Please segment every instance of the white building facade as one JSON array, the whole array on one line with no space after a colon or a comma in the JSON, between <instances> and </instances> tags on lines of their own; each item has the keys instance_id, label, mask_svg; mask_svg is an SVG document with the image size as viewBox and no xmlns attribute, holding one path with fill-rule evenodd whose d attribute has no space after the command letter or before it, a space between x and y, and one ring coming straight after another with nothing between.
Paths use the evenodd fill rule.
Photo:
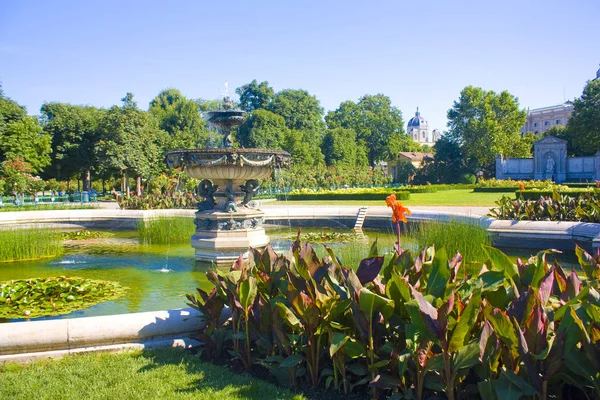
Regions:
<instances>
[{"instance_id":1,"label":"white building facade","mask_svg":"<svg viewBox=\"0 0 600 400\"><path fill-rule=\"evenodd\" d=\"M407 132L411 139L420 144L423 145L423 144L432 145L440 139L441 133L438 129L434 129L430 134L428 124L428 122L421 116L417 106L417 110L414 117L409 120L407 126Z\"/></svg>"},{"instance_id":2,"label":"white building facade","mask_svg":"<svg viewBox=\"0 0 600 400\"><path fill-rule=\"evenodd\" d=\"M568 120L572 114L574 107L572 101L568 101L558 105L528 110L527 113L527 120L525 125L520 132L525 133L532 132L536 134L540 134L545 132L555 126L566 126Z\"/></svg>"}]
</instances>

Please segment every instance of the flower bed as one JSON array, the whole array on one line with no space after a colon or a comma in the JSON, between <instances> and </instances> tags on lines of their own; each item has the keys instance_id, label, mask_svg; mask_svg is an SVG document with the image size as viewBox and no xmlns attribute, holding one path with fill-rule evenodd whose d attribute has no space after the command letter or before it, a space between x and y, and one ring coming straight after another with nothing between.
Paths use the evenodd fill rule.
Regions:
<instances>
[{"instance_id":1,"label":"flower bed","mask_svg":"<svg viewBox=\"0 0 600 400\"><path fill-rule=\"evenodd\" d=\"M251 248L249 263L239 259L228 272L211 271L206 274L215 287L209 294L198 288L198 295L188 295L189 304L203 313L207 326L198 336L203 341L202 357L220 360L228 354L248 370L261 366L266 367L281 384L295 386L305 383L345 393L371 393L372 399L390 395L399 398L470 398L470 393L478 392L485 398L560 397L566 391L579 398L592 397L600 391L600 370L599 299L600 260L577 247L577 254L582 271L582 276L546 262L547 250L524 262L519 260L515 263L497 249L486 247L489 261L473 274L466 273L460 254L449 256L444 249L429 248L414 256L408 251L398 251L386 265L375 244L368 258L361 261L356 270L341 264L331 249L327 248L328 256L320 260L311 245L296 240L287 256L277 254L268 246L263 252ZM223 322L220 317L225 305L231 309L231 318Z\"/></svg>"},{"instance_id":2,"label":"flower bed","mask_svg":"<svg viewBox=\"0 0 600 400\"><path fill-rule=\"evenodd\" d=\"M295 190L285 195L277 195L278 200L382 200L391 193L395 193L399 199L406 200L410 198L410 192L403 190L398 190L386 188L350 188L346 189L337 189L333 190L317 189L305 189Z\"/></svg>"}]
</instances>

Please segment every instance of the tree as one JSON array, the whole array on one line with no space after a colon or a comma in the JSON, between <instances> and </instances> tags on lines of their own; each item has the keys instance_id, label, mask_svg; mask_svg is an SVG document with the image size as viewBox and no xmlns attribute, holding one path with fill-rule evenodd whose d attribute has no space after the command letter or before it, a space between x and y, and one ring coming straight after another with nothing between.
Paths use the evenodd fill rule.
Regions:
<instances>
[{"instance_id":1,"label":"tree","mask_svg":"<svg viewBox=\"0 0 600 400\"><path fill-rule=\"evenodd\" d=\"M18 157L28 164L31 171L36 173L40 171L50 163L50 154L52 150L50 144L50 136L44 133L38 122L37 118L33 117L27 116L25 108L4 95L0 86L0 162L8 160L14 160Z\"/></svg>"},{"instance_id":2,"label":"tree","mask_svg":"<svg viewBox=\"0 0 600 400\"><path fill-rule=\"evenodd\" d=\"M250 83L239 87L234 91L239 95L240 101L240 107L247 112L252 112L258 109L267 109L275 94L273 88L269 86L268 82L264 81L259 84L256 79Z\"/></svg>"},{"instance_id":3,"label":"tree","mask_svg":"<svg viewBox=\"0 0 600 400\"><path fill-rule=\"evenodd\" d=\"M600 77L588 82L583 91L581 98L574 100L574 108L573 113L567 123L567 135L574 154L582 156L595 154L600 148Z\"/></svg>"},{"instance_id":4,"label":"tree","mask_svg":"<svg viewBox=\"0 0 600 400\"><path fill-rule=\"evenodd\" d=\"M166 150L203 147L207 145L209 134L208 128L206 122L199 113L198 106L196 102L183 96L179 90L173 89L166 89L159 93L150 103L149 112L156 117L160 128L169 134L169 140Z\"/></svg>"},{"instance_id":5,"label":"tree","mask_svg":"<svg viewBox=\"0 0 600 400\"><path fill-rule=\"evenodd\" d=\"M336 128L334 129L329 129L325 135L322 146L326 164L341 167L354 168L357 164L357 145L356 134L352 129Z\"/></svg>"},{"instance_id":6,"label":"tree","mask_svg":"<svg viewBox=\"0 0 600 400\"><path fill-rule=\"evenodd\" d=\"M275 96L273 100L269 105L268 110L283 117L286 125L289 130L285 142L284 150L290 152L294 158L295 162L300 162L309 165L316 165L322 163L324 158L321 149L321 144L326 127L323 118L323 110L318 100L313 96L304 90L298 90L288 89L278 92Z\"/></svg>"},{"instance_id":7,"label":"tree","mask_svg":"<svg viewBox=\"0 0 600 400\"><path fill-rule=\"evenodd\" d=\"M325 119L329 128L342 128L353 129L356 133L357 140L362 140L367 146L369 163L373 167L380 161L391 159L401 151L419 151L421 147L405 134L404 124L400 110L392 106L390 98L382 94L366 95L360 98L357 103L350 101L343 102L337 110L328 113Z\"/></svg>"},{"instance_id":8,"label":"tree","mask_svg":"<svg viewBox=\"0 0 600 400\"><path fill-rule=\"evenodd\" d=\"M18 121L9 122L5 127L3 133L0 134L0 160L13 160L20 156L24 162L29 164L32 172L38 173L51 163L50 154L52 149L50 144L51 140L50 136L43 133L36 117L26 116Z\"/></svg>"},{"instance_id":9,"label":"tree","mask_svg":"<svg viewBox=\"0 0 600 400\"><path fill-rule=\"evenodd\" d=\"M91 180L91 172L97 164L94 154L94 148L100 139L102 121L106 112L105 110L90 106L80 106L63 103L47 103L41 106L42 119L44 131L51 135L53 152L51 171L57 173L49 175L54 176L59 180L81 174L83 185L83 191L90 190Z\"/></svg>"},{"instance_id":10,"label":"tree","mask_svg":"<svg viewBox=\"0 0 600 400\"><path fill-rule=\"evenodd\" d=\"M499 154L505 157L528 157L531 153L531 148L520 142L524 141L520 131L526 120L526 111L519 109L518 99L506 91L497 94L493 91L487 91L477 87L467 86L461 92L459 99L448 112L449 138L460 147L465 157L477 159L482 166L491 165Z\"/></svg>"},{"instance_id":11,"label":"tree","mask_svg":"<svg viewBox=\"0 0 600 400\"><path fill-rule=\"evenodd\" d=\"M163 168L162 164L163 156L162 150L167 139L167 134L159 128L157 120L149 113L139 109L133 100L133 96L129 93L123 100L123 107L112 106L107 112L103 122L103 135L96 148L96 155L105 168L111 168L119 171L123 174L126 192L129 193L129 177L136 176L136 193L140 194L141 177L148 177L158 174Z\"/></svg>"},{"instance_id":12,"label":"tree","mask_svg":"<svg viewBox=\"0 0 600 400\"><path fill-rule=\"evenodd\" d=\"M249 148L282 149L285 145L285 140L288 130L283 117L267 110L263 109L256 109L247 117L243 124L239 127L238 132L236 137L239 144L244 147Z\"/></svg>"}]
</instances>

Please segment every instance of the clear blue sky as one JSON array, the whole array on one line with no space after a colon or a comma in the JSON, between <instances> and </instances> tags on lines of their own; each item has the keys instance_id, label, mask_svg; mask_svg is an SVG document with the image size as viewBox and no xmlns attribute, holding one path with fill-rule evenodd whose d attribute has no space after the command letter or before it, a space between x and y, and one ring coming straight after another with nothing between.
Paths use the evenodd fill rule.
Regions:
<instances>
[{"instance_id":1,"label":"clear blue sky","mask_svg":"<svg viewBox=\"0 0 600 400\"><path fill-rule=\"evenodd\" d=\"M365 94L383 93L389 96L408 121L418 105L431 128L445 129L446 113L465 85L473 85L496 91L507 90L519 98L521 106L533 108L555 104L579 96L586 81L594 77L600 61L600 0L492 1L238 1L30 1L0 0L0 77L6 94L27 107L30 114L37 114L42 103L52 101L108 107L119 102L126 92L133 92L142 108L161 90L170 87L180 89L187 97L211 99L220 97L226 80L233 89L254 79L269 81L276 91L288 88L302 88L317 96L325 110L335 109L344 100L355 100Z\"/></svg>"}]
</instances>

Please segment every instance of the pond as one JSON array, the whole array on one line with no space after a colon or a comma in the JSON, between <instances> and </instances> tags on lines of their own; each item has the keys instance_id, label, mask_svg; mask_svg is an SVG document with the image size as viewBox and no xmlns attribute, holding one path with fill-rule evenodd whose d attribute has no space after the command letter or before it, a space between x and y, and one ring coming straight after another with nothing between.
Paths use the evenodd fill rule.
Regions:
<instances>
[{"instance_id":1,"label":"pond","mask_svg":"<svg viewBox=\"0 0 600 400\"><path fill-rule=\"evenodd\" d=\"M139 243L135 232L113 232L114 236L109 238L74 241L65 250L64 254L57 258L31 261L0 263L0 282L10 280L62 276L73 276L91 279L116 281L129 288L125 296L65 315L36 318L38 319L74 318L161 310L186 307L185 294L194 292L197 287L209 290L213 287L204 274L214 266L196 262L194 258L194 250L189 243L164 245L144 245ZM364 237L358 240L345 243L341 242L329 244L344 264L356 268L360 260L368 255L371 244L377 238L380 251L384 253L391 251L395 238L391 232L366 232ZM272 245L277 252L284 252L288 250L295 235L295 228L269 229ZM528 250L519 252L511 251L510 256L527 258L536 251ZM561 255L560 261L568 265L574 261L572 255ZM405 247L416 250L419 245L406 239ZM322 245L313 244L321 258L325 253ZM323 229L303 229L303 233L323 232ZM20 321L24 319L0 319L0 322Z\"/></svg>"}]
</instances>

